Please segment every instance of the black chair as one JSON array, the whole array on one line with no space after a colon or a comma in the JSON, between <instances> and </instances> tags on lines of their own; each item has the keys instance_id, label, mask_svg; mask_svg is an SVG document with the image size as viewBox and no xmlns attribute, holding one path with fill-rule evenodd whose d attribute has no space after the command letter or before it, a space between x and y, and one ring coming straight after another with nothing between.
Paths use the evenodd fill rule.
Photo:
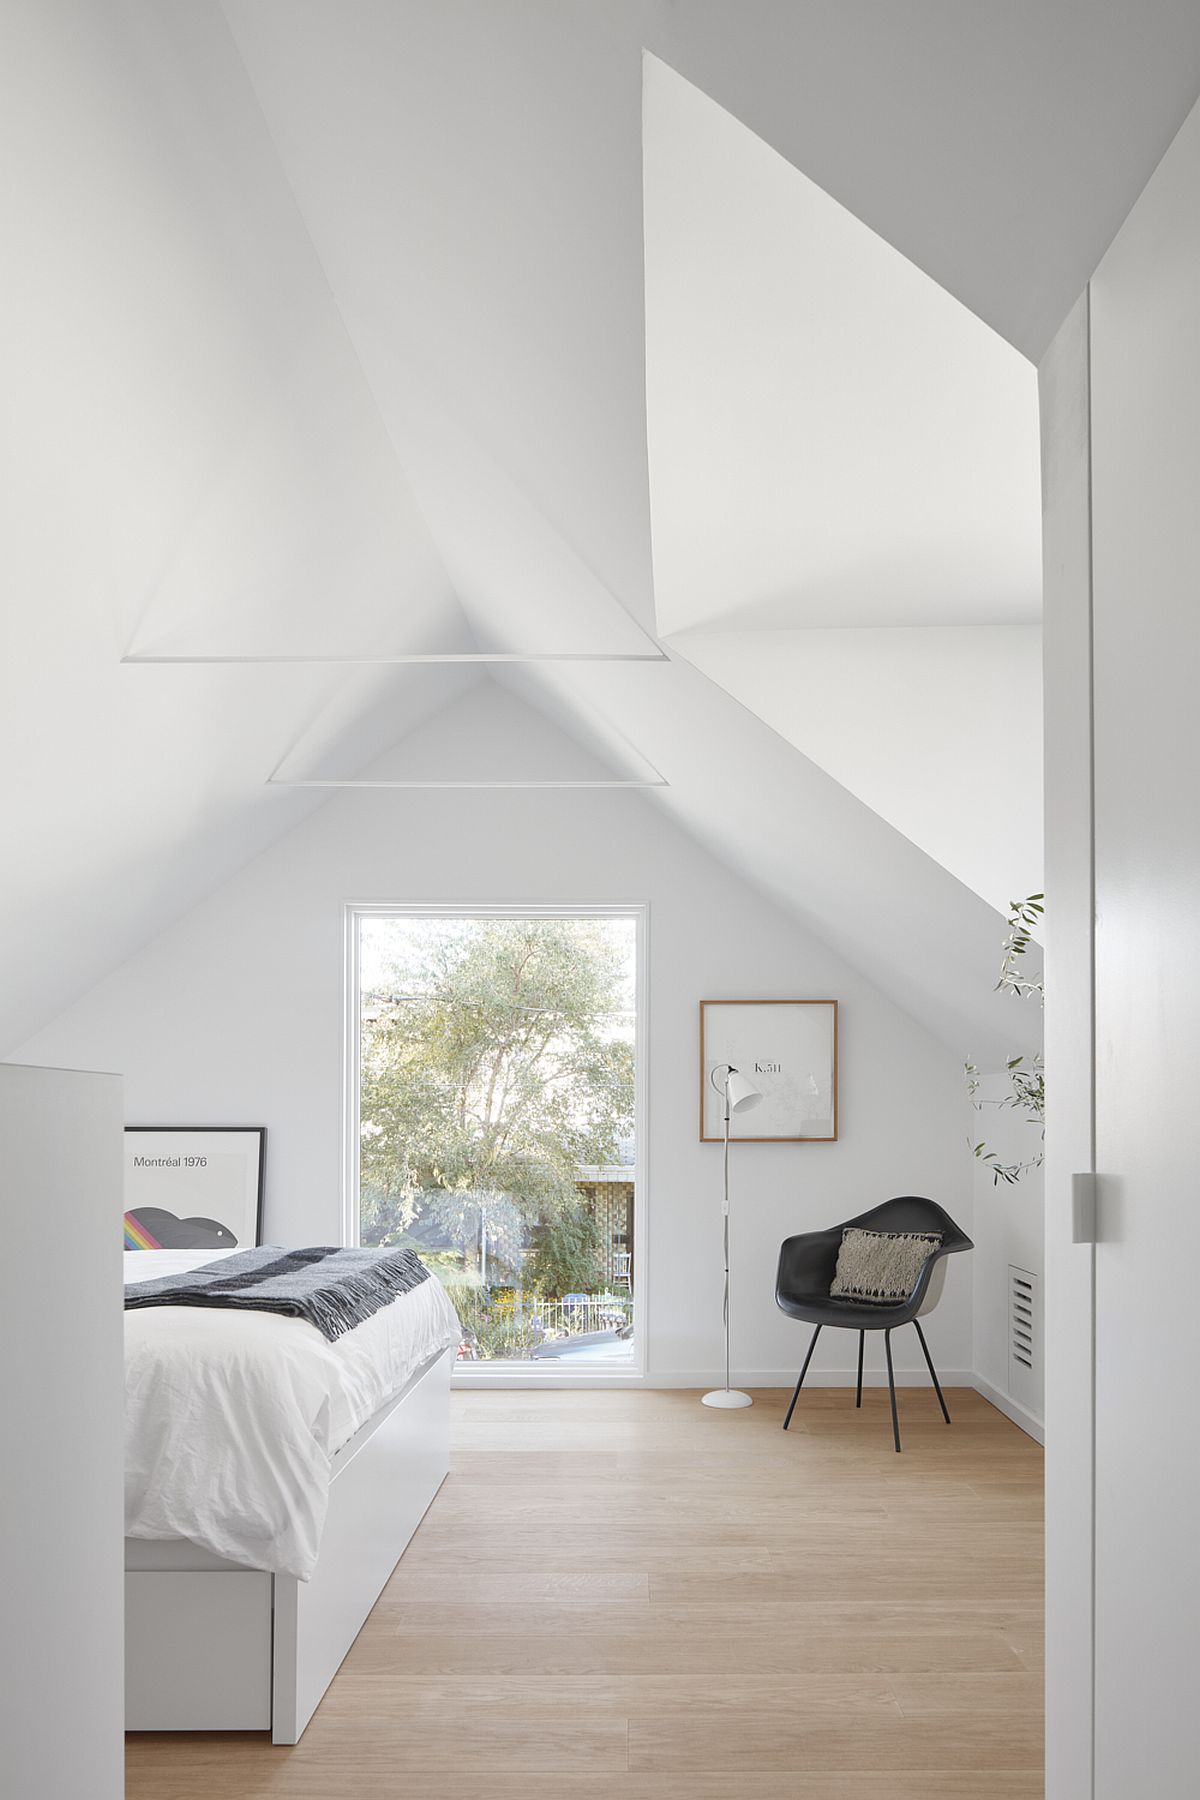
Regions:
<instances>
[{"instance_id":1,"label":"black chair","mask_svg":"<svg viewBox=\"0 0 1200 1800\"><path fill-rule=\"evenodd\" d=\"M825 1325L859 1330L857 1406L861 1406L865 1332L872 1329L884 1331L895 1451L901 1450L890 1336L893 1329L910 1322L915 1325L945 1422L951 1421L919 1320L941 1297L947 1255L975 1247L940 1205L922 1196L895 1197L852 1219L823 1231L794 1235L781 1245L775 1297L782 1312L816 1326L782 1427L787 1430L818 1338ZM830 1295L843 1231L847 1226L882 1232L941 1233L941 1243L924 1262L912 1291L906 1300L884 1303L858 1301Z\"/></svg>"}]
</instances>

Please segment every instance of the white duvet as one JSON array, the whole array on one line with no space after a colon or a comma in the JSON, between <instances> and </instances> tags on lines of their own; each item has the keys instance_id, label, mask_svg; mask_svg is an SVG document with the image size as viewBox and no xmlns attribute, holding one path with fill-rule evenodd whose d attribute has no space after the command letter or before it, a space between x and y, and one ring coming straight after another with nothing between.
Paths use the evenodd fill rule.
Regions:
<instances>
[{"instance_id":1,"label":"white duvet","mask_svg":"<svg viewBox=\"0 0 1200 1800\"><path fill-rule=\"evenodd\" d=\"M309 1578L315 1565L328 1502L332 1457L428 1358L459 1342L462 1329L440 1282L432 1276L330 1344L309 1322L266 1313L182 1307L152 1307L126 1312L125 1532L129 1538L184 1538L220 1556L253 1567ZM125 1281L144 1280L201 1266L231 1252L162 1250L125 1253Z\"/></svg>"}]
</instances>

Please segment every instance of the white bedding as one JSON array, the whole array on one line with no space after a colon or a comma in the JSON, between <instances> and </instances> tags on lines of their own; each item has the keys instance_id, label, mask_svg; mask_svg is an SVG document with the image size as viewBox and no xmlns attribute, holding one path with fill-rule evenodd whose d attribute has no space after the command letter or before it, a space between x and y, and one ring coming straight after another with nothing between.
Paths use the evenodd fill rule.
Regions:
<instances>
[{"instance_id":1,"label":"white bedding","mask_svg":"<svg viewBox=\"0 0 1200 1800\"><path fill-rule=\"evenodd\" d=\"M327 1506L332 1456L431 1357L461 1340L460 1324L440 1282L432 1276L330 1344L309 1322L261 1312L158 1306L126 1312L126 1409L125 1528L128 1537L158 1539L182 1537L236 1563L309 1579L315 1564ZM231 1252L164 1250L125 1253L125 1281L144 1280L201 1266Z\"/></svg>"}]
</instances>

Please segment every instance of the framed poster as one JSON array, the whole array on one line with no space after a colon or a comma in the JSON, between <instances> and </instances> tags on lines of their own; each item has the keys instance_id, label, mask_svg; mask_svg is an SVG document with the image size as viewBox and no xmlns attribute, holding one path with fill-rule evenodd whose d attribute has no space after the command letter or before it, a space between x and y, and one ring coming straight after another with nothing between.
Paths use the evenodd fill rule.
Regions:
<instances>
[{"instance_id":1,"label":"framed poster","mask_svg":"<svg viewBox=\"0 0 1200 1800\"><path fill-rule=\"evenodd\" d=\"M258 1245L261 1234L266 1127L166 1127L132 1126L125 1129L124 1248L131 1251L162 1248L228 1249Z\"/></svg>"},{"instance_id":2,"label":"framed poster","mask_svg":"<svg viewBox=\"0 0 1200 1800\"><path fill-rule=\"evenodd\" d=\"M712 1079L713 1071L732 1064L763 1094L761 1103L731 1117L730 1140L741 1142L835 1142L838 1134L837 1002L832 1000L782 1000L778 1001L701 1001L700 1006L700 1141L719 1142L724 1138L724 1096Z\"/></svg>"}]
</instances>

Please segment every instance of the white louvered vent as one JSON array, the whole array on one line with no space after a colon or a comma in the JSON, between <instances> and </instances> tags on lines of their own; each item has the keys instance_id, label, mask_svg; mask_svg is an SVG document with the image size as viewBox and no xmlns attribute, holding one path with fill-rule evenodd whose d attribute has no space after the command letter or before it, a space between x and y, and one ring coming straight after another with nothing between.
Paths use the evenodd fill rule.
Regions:
<instances>
[{"instance_id":1,"label":"white louvered vent","mask_svg":"<svg viewBox=\"0 0 1200 1800\"><path fill-rule=\"evenodd\" d=\"M1040 1409L1040 1315L1037 1274L1009 1265L1009 1392L1012 1399L1035 1413Z\"/></svg>"}]
</instances>

